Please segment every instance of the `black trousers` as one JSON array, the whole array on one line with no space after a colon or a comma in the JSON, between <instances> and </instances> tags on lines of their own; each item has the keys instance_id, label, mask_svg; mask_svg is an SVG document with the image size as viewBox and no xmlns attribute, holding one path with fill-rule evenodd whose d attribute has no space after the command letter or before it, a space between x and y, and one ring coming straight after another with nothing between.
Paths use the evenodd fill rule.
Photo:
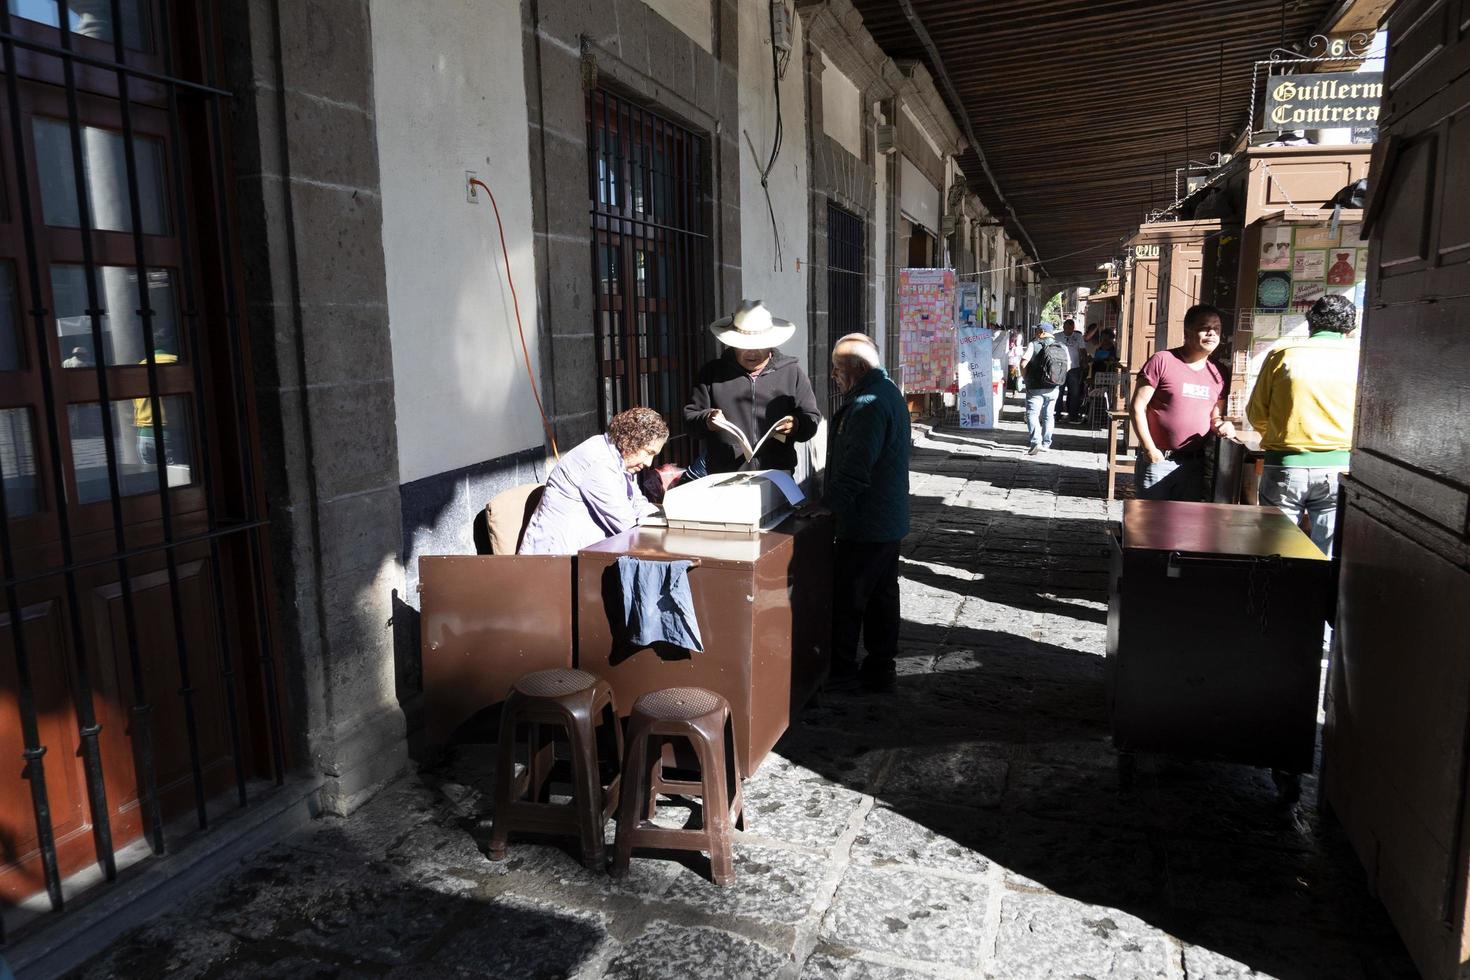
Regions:
<instances>
[{"instance_id":1,"label":"black trousers","mask_svg":"<svg viewBox=\"0 0 1470 980\"><path fill-rule=\"evenodd\" d=\"M1064 415L1074 418L1081 414L1084 390L1084 368L1078 367L1068 371L1061 394L1056 403L1056 416L1059 420Z\"/></svg>"},{"instance_id":2,"label":"black trousers","mask_svg":"<svg viewBox=\"0 0 1470 980\"><path fill-rule=\"evenodd\" d=\"M833 663L855 664L860 633L868 654L863 668L870 671L893 663L897 655L900 614L900 597L898 581L898 561L901 542L866 542L838 539L836 543L833 600Z\"/></svg>"}]
</instances>

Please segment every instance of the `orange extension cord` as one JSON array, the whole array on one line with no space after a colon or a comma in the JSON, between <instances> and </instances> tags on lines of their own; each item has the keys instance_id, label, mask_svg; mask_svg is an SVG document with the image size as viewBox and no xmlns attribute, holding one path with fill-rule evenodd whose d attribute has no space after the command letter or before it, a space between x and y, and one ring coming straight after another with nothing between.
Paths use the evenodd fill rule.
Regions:
<instances>
[{"instance_id":1,"label":"orange extension cord","mask_svg":"<svg viewBox=\"0 0 1470 980\"><path fill-rule=\"evenodd\" d=\"M490 199L497 224L506 271L507 279L512 297L518 333L523 352L524 361L533 396L555 458L559 461L559 453L553 429L546 415L531 367L522 321L504 234L503 224L494 195L486 184L477 178L470 178L469 183L482 188Z\"/></svg>"}]
</instances>

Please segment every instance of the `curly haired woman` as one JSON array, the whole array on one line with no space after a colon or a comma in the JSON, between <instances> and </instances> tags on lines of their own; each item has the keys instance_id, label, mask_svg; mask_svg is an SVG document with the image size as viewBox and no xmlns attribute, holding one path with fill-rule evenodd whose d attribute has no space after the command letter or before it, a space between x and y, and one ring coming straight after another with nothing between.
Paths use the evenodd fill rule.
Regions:
<instances>
[{"instance_id":1,"label":"curly haired woman","mask_svg":"<svg viewBox=\"0 0 1470 980\"><path fill-rule=\"evenodd\" d=\"M592 544L636 526L653 508L638 487L636 475L650 464L662 449L669 435L667 424L655 410L640 407L621 412L610 421L606 434L590 437L563 456L548 478L544 494L525 531L519 553L525 555L571 555Z\"/></svg>"}]
</instances>

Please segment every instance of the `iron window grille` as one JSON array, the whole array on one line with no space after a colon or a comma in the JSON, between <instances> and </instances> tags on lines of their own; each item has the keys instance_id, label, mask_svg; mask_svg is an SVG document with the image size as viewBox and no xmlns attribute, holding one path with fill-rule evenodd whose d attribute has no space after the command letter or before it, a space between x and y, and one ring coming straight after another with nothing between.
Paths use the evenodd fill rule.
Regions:
<instances>
[{"instance_id":1,"label":"iron window grille","mask_svg":"<svg viewBox=\"0 0 1470 980\"><path fill-rule=\"evenodd\" d=\"M647 108L600 88L587 94L589 193L593 242L594 322L599 420L604 429L614 414L638 405L655 409L670 422L671 435L662 459L687 464L695 449L680 420L701 363L711 353L707 330L712 302L706 141L700 135Z\"/></svg>"}]
</instances>

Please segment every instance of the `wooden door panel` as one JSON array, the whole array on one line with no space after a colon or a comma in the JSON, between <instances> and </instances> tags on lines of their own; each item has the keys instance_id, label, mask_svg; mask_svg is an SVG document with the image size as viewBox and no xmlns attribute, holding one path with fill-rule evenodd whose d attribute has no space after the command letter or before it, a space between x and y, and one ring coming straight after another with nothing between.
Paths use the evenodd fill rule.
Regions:
<instances>
[{"instance_id":1,"label":"wooden door panel","mask_svg":"<svg viewBox=\"0 0 1470 980\"><path fill-rule=\"evenodd\" d=\"M1467 720L1466 685L1470 683L1470 660L1444 654L1463 647L1460 607L1452 602L1423 602L1423 596L1470 595L1470 573L1444 561L1363 510L1353 506L1345 519L1337 662L1334 666L1324 753L1328 797L1367 867L1372 882L1427 976L1448 977L1458 957L1459 929L1446 923L1453 918L1459 874L1456 865ZM1405 643L1403 613L1413 609L1413 642Z\"/></svg>"},{"instance_id":2,"label":"wooden door panel","mask_svg":"<svg viewBox=\"0 0 1470 980\"><path fill-rule=\"evenodd\" d=\"M1429 235L1436 202L1434 192L1434 176L1438 147L1436 136L1431 132L1418 137L1401 151L1395 164L1392 184L1388 190L1378 234L1379 242L1377 264L1380 275L1392 275L1398 270L1415 271L1428 255Z\"/></svg>"},{"instance_id":3,"label":"wooden door panel","mask_svg":"<svg viewBox=\"0 0 1470 980\"><path fill-rule=\"evenodd\" d=\"M1442 209L1440 215L1441 222L1436 251L1441 263L1470 261L1470 104L1461 108L1446 126L1445 168L1443 184L1444 201L1460 202L1460 206Z\"/></svg>"},{"instance_id":4,"label":"wooden door panel","mask_svg":"<svg viewBox=\"0 0 1470 980\"><path fill-rule=\"evenodd\" d=\"M192 768L170 591L166 570L160 567L134 573L130 580L142 671L142 700L149 705L148 720L151 730L156 778L166 817L193 806ZM184 610L184 631L201 765L208 790L215 791L228 784L231 758L226 726L226 707L220 668L209 562L198 560L178 563L179 596ZM98 661L110 682L104 694L113 725L104 728L104 758L108 761L109 803L115 812L126 812L139 803L141 788L141 745L134 736L132 707L138 700L130 661L121 585L116 580L94 583L91 592Z\"/></svg>"},{"instance_id":5,"label":"wooden door panel","mask_svg":"<svg viewBox=\"0 0 1470 980\"><path fill-rule=\"evenodd\" d=\"M1361 359L1371 367L1363 371L1359 385L1356 446L1455 484L1464 483L1464 461L1470 458L1470 427L1460 424L1470 392L1470 378L1461 367L1470 362L1470 297L1447 302L1398 305L1372 310L1363 334ZM1423 370L1424 358L1457 368L1438 378L1427 379ZM1431 515L1454 530L1463 529L1465 514ZM1396 496L1398 487L1375 484L1375 488ZM1427 501L1415 500L1414 507L1423 512ZM1470 278L1470 266L1460 265L1459 270ZM1442 424L1425 424L1425 420L1441 420ZM1372 474L1365 472L1365 480L1377 480Z\"/></svg>"},{"instance_id":6,"label":"wooden door panel","mask_svg":"<svg viewBox=\"0 0 1470 980\"><path fill-rule=\"evenodd\" d=\"M42 760L55 838L62 840L88 829L83 780L77 760L77 725L72 705L70 677L64 652L62 602L48 598L25 607L21 612L41 744L47 750ZM16 670L13 625L8 614L0 614L0 898L13 900L44 888L30 785L25 777L22 753L24 749L18 700L19 680Z\"/></svg>"}]
</instances>

